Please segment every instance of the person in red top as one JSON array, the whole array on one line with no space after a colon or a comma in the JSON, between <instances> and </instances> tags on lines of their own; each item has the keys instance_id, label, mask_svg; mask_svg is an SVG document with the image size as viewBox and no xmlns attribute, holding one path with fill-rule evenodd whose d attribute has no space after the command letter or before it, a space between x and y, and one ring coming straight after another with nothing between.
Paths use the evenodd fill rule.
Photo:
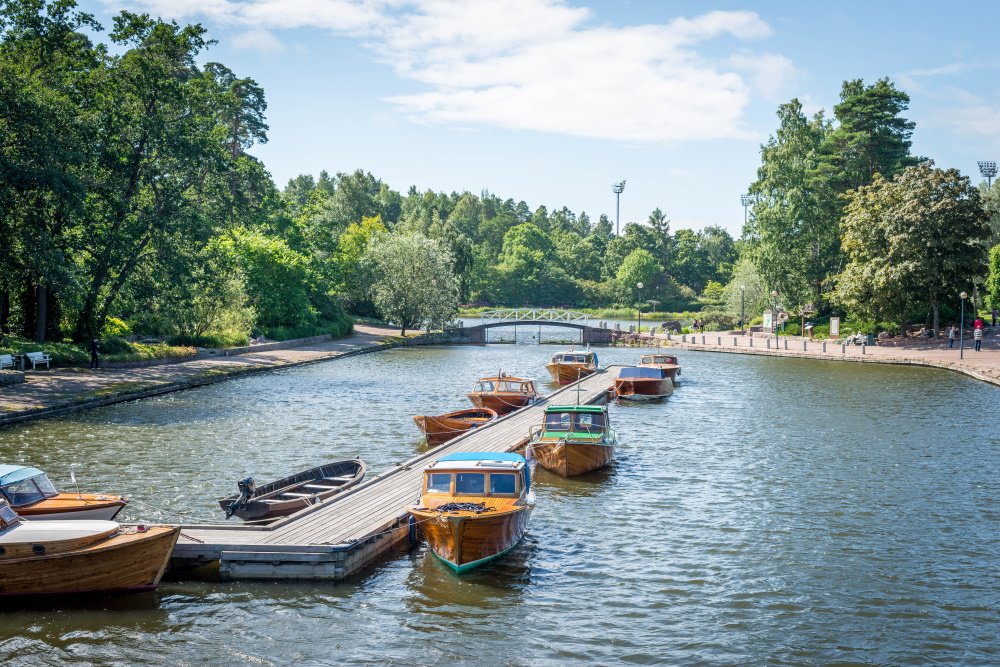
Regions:
<instances>
[{"instance_id":1,"label":"person in red top","mask_svg":"<svg viewBox=\"0 0 1000 667\"><path fill-rule=\"evenodd\" d=\"M982 329L984 325L983 321L981 318L977 317L974 322L974 329Z\"/></svg>"}]
</instances>

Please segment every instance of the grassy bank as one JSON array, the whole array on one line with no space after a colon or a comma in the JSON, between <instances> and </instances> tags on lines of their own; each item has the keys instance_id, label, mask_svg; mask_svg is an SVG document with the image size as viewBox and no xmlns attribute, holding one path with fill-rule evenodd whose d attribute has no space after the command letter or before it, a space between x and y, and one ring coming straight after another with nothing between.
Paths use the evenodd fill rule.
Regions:
<instances>
[{"instance_id":1,"label":"grassy bank","mask_svg":"<svg viewBox=\"0 0 1000 667\"><path fill-rule=\"evenodd\" d=\"M106 338L99 342L100 358L104 361L133 361L169 358L193 358L198 353L194 347L161 343L149 344L130 342L120 338ZM0 336L0 354L18 354L30 352L42 352L52 357L52 364L56 366L87 366L90 362L89 345L78 344L70 342L49 342L39 343L13 335Z\"/></svg>"}]
</instances>

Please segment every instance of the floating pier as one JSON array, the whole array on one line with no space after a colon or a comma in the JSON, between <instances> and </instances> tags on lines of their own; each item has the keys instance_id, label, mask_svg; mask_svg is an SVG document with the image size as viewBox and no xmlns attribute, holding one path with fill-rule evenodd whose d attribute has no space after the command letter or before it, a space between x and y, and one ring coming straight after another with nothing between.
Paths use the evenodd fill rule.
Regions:
<instances>
[{"instance_id":1,"label":"floating pier","mask_svg":"<svg viewBox=\"0 0 1000 667\"><path fill-rule=\"evenodd\" d=\"M219 561L222 579L343 579L364 568L393 546L409 537L408 514L403 507L419 498L424 467L439 457L455 451L512 451L526 442L530 428L540 423L546 404L605 403L618 367L611 366L553 393L541 401L421 454L322 503L311 506L266 526L228 525L184 525L170 561L175 568Z\"/></svg>"}]
</instances>

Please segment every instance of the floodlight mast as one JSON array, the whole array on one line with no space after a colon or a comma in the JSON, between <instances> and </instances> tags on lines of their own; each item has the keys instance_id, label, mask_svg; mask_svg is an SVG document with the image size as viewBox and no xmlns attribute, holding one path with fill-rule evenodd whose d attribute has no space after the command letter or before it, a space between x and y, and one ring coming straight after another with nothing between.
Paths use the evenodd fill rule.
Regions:
<instances>
[{"instance_id":1,"label":"floodlight mast","mask_svg":"<svg viewBox=\"0 0 1000 667\"><path fill-rule=\"evenodd\" d=\"M997 167L997 163L994 161L979 161L978 164L981 175L988 179L988 190L991 186L991 179L996 176L998 172Z\"/></svg>"},{"instance_id":2,"label":"floodlight mast","mask_svg":"<svg viewBox=\"0 0 1000 667\"><path fill-rule=\"evenodd\" d=\"M613 191L616 195L616 236L620 236L620 195L623 191L625 187L626 182L625 178L619 182L613 185Z\"/></svg>"},{"instance_id":3,"label":"floodlight mast","mask_svg":"<svg viewBox=\"0 0 1000 667\"><path fill-rule=\"evenodd\" d=\"M748 194L741 194L741 203L744 208L745 216L744 223L747 224L747 215L748 207L752 204L753 200L752 196Z\"/></svg>"}]
</instances>

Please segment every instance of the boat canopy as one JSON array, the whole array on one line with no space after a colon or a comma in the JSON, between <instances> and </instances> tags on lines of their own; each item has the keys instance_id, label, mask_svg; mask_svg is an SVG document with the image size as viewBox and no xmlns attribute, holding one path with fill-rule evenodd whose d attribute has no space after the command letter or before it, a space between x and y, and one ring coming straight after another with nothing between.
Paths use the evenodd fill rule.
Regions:
<instances>
[{"instance_id":1,"label":"boat canopy","mask_svg":"<svg viewBox=\"0 0 1000 667\"><path fill-rule=\"evenodd\" d=\"M547 413L563 413L567 412L584 413L601 413L606 412L607 408L605 406L597 405L576 405L560 406L555 405L551 406L548 406L545 411Z\"/></svg>"},{"instance_id":2,"label":"boat canopy","mask_svg":"<svg viewBox=\"0 0 1000 667\"><path fill-rule=\"evenodd\" d=\"M16 465L0 465L0 486L3 486L44 474L41 470L31 467Z\"/></svg>"},{"instance_id":3,"label":"boat canopy","mask_svg":"<svg viewBox=\"0 0 1000 667\"><path fill-rule=\"evenodd\" d=\"M465 461L499 461L517 463L525 463L524 457L515 453L487 452L455 452L437 459L441 462L450 461L456 462Z\"/></svg>"},{"instance_id":4,"label":"boat canopy","mask_svg":"<svg viewBox=\"0 0 1000 667\"><path fill-rule=\"evenodd\" d=\"M661 369L652 367L627 367L621 369L619 375L620 378L638 378L663 379L664 375L663 371Z\"/></svg>"}]
</instances>

